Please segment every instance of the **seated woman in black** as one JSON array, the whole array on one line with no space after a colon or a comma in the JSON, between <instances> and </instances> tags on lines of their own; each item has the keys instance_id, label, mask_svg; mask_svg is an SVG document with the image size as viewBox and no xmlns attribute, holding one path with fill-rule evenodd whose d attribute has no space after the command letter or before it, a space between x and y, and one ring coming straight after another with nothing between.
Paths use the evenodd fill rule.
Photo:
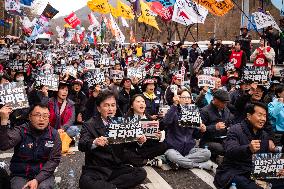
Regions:
<instances>
[{"instance_id":1,"label":"seated woman in black","mask_svg":"<svg viewBox=\"0 0 284 189\"><path fill-rule=\"evenodd\" d=\"M136 168L123 164L117 155L118 149L120 149L121 144L108 144L108 139L106 138L108 131L108 117L111 117L115 115L117 108L116 100L114 94L107 90L100 93L97 97L97 108L99 112L99 116L93 117L86 122L84 124L82 128L78 147L80 151L85 152L85 164L83 167L82 173L79 184L81 189L104 189L127 188L131 188L136 186L143 182L146 177L146 171L142 168Z\"/></svg>"},{"instance_id":2,"label":"seated woman in black","mask_svg":"<svg viewBox=\"0 0 284 189\"><path fill-rule=\"evenodd\" d=\"M163 141L164 136L164 132L159 131L157 134L157 139L146 139L145 135L143 135L145 141L142 145L136 142L128 143L124 144L124 147L121 159L126 163L130 164L134 166L142 166L147 165L156 166L160 167L162 164L162 160L160 159L154 158L156 157L163 154L166 150L166 145ZM126 116L132 118L137 116L140 119L145 119L147 120L151 118L149 116L145 114L146 103L145 102L145 97L141 94L137 94L132 97L130 103L130 108Z\"/></svg>"}]
</instances>

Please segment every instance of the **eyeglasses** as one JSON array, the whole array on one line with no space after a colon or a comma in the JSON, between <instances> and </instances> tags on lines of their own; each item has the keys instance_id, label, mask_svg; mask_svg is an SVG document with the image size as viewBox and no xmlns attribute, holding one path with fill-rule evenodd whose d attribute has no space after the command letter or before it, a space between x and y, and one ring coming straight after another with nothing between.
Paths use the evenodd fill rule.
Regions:
<instances>
[{"instance_id":1,"label":"eyeglasses","mask_svg":"<svg viewBox=\"0 0 284 189\"><path fill-rule=\"evenodd\" d=\"M179 98L184 99L191 99L191 96L183 96L182 98L182 96Z\"/></svg>"},{"instance_id":2,"label":"eyeglasses","mask_svg":"<svg viewBox=\"0 0 284 189\"><path fill-rule=\"evenodd\" d=\"M47 114L34 114L30 115L33 116L39 119L40 118L44 119L45 120L49 119L49 116L51 115Z\"/></svg>"}]
</instances>

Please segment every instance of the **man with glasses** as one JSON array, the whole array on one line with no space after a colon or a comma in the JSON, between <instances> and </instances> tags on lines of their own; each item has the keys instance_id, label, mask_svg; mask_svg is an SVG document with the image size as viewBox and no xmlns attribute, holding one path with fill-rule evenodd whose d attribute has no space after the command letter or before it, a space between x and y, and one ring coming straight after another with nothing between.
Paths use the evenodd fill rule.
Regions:
<instances>
[{"instance_id":1,"label":"man with glasses","mask_svg":"<svg viewBox=\"0 0 284 189\"><path fill-rule=\"evenodd\" d=\"M49 111L47 106L40 104L36 104L31 109L29 113L29 122L23 125L12 128L9 127L9 116L12 111L12 107L4 106L0 109L1 126L0 127L0 150L7 150L14 147L14 154L11 160L10 166L11 176L11 188L14 189L26 188L33 189L37 189L54 188L55 183L53 174L61 159L61 143L59 135L56 130L49 126Z\"/></svg>"}]
</instances>

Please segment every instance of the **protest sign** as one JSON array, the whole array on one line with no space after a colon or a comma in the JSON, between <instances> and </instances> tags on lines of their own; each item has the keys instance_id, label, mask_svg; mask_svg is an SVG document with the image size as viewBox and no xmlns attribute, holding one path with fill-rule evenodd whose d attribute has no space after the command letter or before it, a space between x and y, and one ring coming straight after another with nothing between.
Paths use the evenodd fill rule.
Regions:
<instances>
[{"instance_id":1,"label":"protest sign","mask_svg":"<svg viewBox=\"0 0 284 189\"><path fill-rule=\"evenodd\" d=\"M127 70L127 77L130 78L135 78L135 77L139 79L142 79L144 75L143 74L142 70L140 69L139 69L132 67L128 67Z\"/></svg>"},{"instance_id":2,"label":"protest sign","mask_svg":"<svg viewBox=\"0 0 284 189\"><path fill-rule=\"evenodd\" d=\"M108 66L109 66L109 63L110 59L108 58L102 57L100 60L99 64L101 65Z\"/></svg>"},{"instance_id":3,"label":"protest sign","mask_svg":"<svg viewBox=\"0 0 284 189\"><path fill-rule=\"evenodd\" d=\"M110 77L113 79L120 80L124 78L124 71L118 70L110 70Z\"/></svg>"},{"instance_id":4,"label":"protest sign","mask_svg":"<svg viewBox=\"0 0 284 189\"><path fill-rule=\"evenodd\" d=\"M48 63L46 64L45 64L40 68L39 73L40 74L49 74L47 75L52 74L54 73L54 69L52 64Z\"/></svg>"},{"instance_id":5,"label":"protest sign","mask_svg":"<svg viewBox=\"0 0 284 189\"><path fill-rule=\"evenodd\" d=\"M141 120L140 123L141 123L143 132L147 138L156 139L158 139L157 136L159 129L159 122L157 121L153 121Z\"/></svg>"},{"instance_id":6,"label":"protest sign","mask_svg":"<svg viewBox=\"0 0 284 189\"><path fill-rule=\"evenodd\" d=\"M200 115L200 114L197 107L193 104L192 105L180 106L180 113L178 123L179 121L179 126L186 127L199 128L200 124L202 121Z\"/></svg>"},{"instance_id":7,"label":"protest sign","mask_svg":"<svg viewBox=\"0 0 284 189\"><path fill-rule=\"evenodd\" d=\"M134 119L128 120L127 120L123 118L115 119L117 120L111 119L111 122L113 123L109 124L108 131L108 141L110 144L114 144L125 143L130 142L137 141L137 138L143 134L143 132L141 126L139 122L139 118L137 117L132 118Z\"/></svg>"},{"instance_id":8,"label":"protest sign","mask_svg":"<svg viewBox=\"0 0 284 189\"><path fill-rule=\"evenodd\" d=\"M12 83L8 83L2 84L0 86L0 94L1 104L10 106L14 110L18 109L27 108L29 107L29 104L25 89L25 87L23 82L10 82Z\"/></svg>"},{"instance_id":9,"label":"protest sign","mask_svg":"<svg viewBox=\"0 0 284 189\"><path fill-rule=\"evenodd\" d=\"M260 29L265 28L271 26L276 29L280 32L281 32L281 30L277 24L274 19L270 14L266 12L267 13L260 12L256 12L251 14L254 16L254 19L257 29Z\"/></svg>"},{"instance_id":10,"label":"protest sign","mask_svg":"<svg viewBox=\"0 0 284 189\"><path fill-rule=\"evenodd\" d=\"M265 67L256 67L250 66L252 67L244 67L243 75L243 79L248 81L257 82L259 84L268 84L269 78L269 68Z\"/></svg>"},{"instance_id":11,"label":"protest sign","mask_svg":"<svg viewBox=\"0 0 284 189\"><path fill-rule=\"evenodd\" d=\"M57 74L61 74L65 72L66 68L66 64L55 64L54 67L54 73Z\"/></svg>"},{"instance_id":12,"label":"protest sign","mask_svg":"<svg viewBox=\"0 0 284 189\"><path fill-rule=\"evenodd\" d=\"M279 171L280 170L284 168L284 154L280 153L263 153L259 154L253 154L252 156L252 160L254 168L252 173L251 176L252 179L269 179L280 178L284 178L282 175L282 177L278 177L277 174Z\"/></svg>"},{"instance_id":13,"label":"protest sign","mask_svg":"<svg viewBox=\"0 0 284 189\"><path fill-rule=\"evenodd\" d=\"M99 84L103 84L104 80L105 82L105 77L103 72L98 73L88 72L88 74L86 74L85 79L84 81L87 82L88 86L89 87Z\"/></svg>"},{"instance_id":14,"label":"protest sign","mask_svg":"<svg viewBox=\"0 0 284 189\"><path fill-rule=\"evenodd\" d=\"M215 88L215 82L216 78L208 75L199 75L198 78L198 87L203 87L208 86L210 88Z\"/></svg>"},{"instance_id":15,"label":"protest sign","mask_svg":"<svg viewBox=\"0 0 284 189\"><path fill-rule=\"evenodd\" d=\"M235 71L235 67L233 62L229 62L225 64L224 68L226 72L231 71Z\"/></svg>"},{"instance_id":16,"label":"protest sign","mask_svg":"<svg viewBox=\"0 0 284 189\"><path fill-rule=\"evenodd\" d=\"M198 73L199 70L204 63L203 57L202 56L198 56L198 57L193 66L193 69L195 73Z\"/></svg>"},{"instance_id":17,"label":"protest sign","mask_svg":"<svg viewBox=\"0 0 284 189\"><path fill-rule=\"evenodd\" d=\"M28 68L29 64L28 63L23 61L24 60L12 60L14 61L10 61L8 65L9 65L9 67L11 70L20 71L26 72Z\"/></svg>"},{"instance_id":18,"label":"protest sign","mask_svg":"<svg viewBox=\"0 0 284 189\"><path fill-rule=\"evenodd\" d=\"M69 75L75 78L77 78L77 70L73 67L75 66L70 65L66 67L66 71L65 74L66 72L70 74Z\"/></svg>"},{"instance_id":19,"label":"protest sign","mask_svg":"<svg viewBox=\"0 0 284 189\"><path fill-rule=\"evenodd\" d=\"M96 69L94 62L94 60L85 60L85 69L89 70L93 70Z\"/></svg>"},{"instance_id":20,"label":"protest sign","mask_svg":"<svg viewBox=\"0 0 284 189\"><path fill-rule=\"evenodd\" d=\"M55 74L51 74L47 75L46 74L44 75L37 75L36 78L36 86L40 86L42 85L47 86L49 90L56 91L58 91L59 80L59 76Z\"/></svg>"},{"instance_id":21,"label":"protest sign","mask_svg":"<svg viewBox=\"0 0 284 189\"><path fill-rule=\"evenodd\" d=\"M201 70L203 70L203 74L206 75L210 75L214 76L215 74L215 68L213 67L205 67Z\"/></svg>"}]
</instances>

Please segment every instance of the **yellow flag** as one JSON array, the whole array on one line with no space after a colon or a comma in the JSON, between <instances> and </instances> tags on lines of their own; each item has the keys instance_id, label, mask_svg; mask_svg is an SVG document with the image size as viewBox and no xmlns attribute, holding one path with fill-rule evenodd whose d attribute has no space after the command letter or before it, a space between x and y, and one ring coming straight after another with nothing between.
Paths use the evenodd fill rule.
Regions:
<instances>
[{"instance_id":1,"label":"yellow flag","mask_svg":"<svg viewBox=\"0 0 284 189\"><path fill-rule=\"evenodd\" d=\"M65 25L64 23L64 28L72 28L67 22Z\"/></svg>"},{"instance_id":2,"label":"yellow flag","mask_svg":"<svg viewBox=\"0 0 284 189\"><path fill-rule=\"evenodd\" d=\"M234 5L232 1L230 0L216 1L218 0L193 0L197 3L205 7L211 14L219 16L223 16L224 15L232 9Z\"/></svg>"},{"instance_id":3,"label":"yellow flag","mask_svg":"<svg viewBox=\"0 0 284 189\"><path fill-rule=\"evenodd\" d=\"M110 4L110 9L112 16L114 16L116 19L119 15L118 10L112 6Z\"/></svg>"},{"instance_id":4,"label":"yellow flag","mask_svg":"<svg viewBox=\"0 0 284 189\"><path fill-rule=\"evenodd\" d=\"M87 6L94 12L98 12L102 14L106 14L111 12L111 10L110 6L111 6L108 2L107 0L91 0L87 2Z\"/></svg>"},{"instance_id":5,"label":"yellow flag","mask_svg":"<svg viewBox=\"0 0 284 189\"><path fill-rule=\"evenodd\" d=\"M151 12L150 9L149 5L145 3L141 0L140 0L141 10L141 15L138 19L139 22L143 22L149 25L154 27L158 30L160 31L160 30L157 23L155 19L155 16L151 15L152 14L152 10Z\"/></svg>"},{"instance_id":6,"label":"yellow flag","mask_svg":"<svg viewBox=\"0 0 284 189\"><path fill-rule=\"evenodd\" d=\"M129 8L129 6L125 4L120 1L118 1L117 5L117 9L118 15L126 19L134 19L134 14L131 8L130 6Z\"/></svg>"}]
</instances>

